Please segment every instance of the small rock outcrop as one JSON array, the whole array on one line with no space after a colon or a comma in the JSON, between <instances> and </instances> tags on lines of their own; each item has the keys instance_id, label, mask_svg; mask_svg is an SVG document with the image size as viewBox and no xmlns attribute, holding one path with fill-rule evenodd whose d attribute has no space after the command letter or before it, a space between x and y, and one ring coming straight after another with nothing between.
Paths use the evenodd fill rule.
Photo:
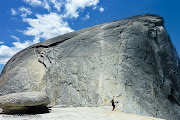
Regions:
<instances>
[{"instance_id":1,"label":"small rock outcrop","mask_svg":"<svg viewBox=\"0 0 180 120\"><path fill-rule=\"evenodd\" d=\"M50 105L69 106L104 106L109 105L112 98L118 101L117 108L125 112L162 118L170 120L180 120L180 60L176 51L164 26L164 21L162 17L155 15L142 15L107 23L87 28L60 36L47 40L31 46L21 51L12 57L6 65L3 70L0 77L0 95L6 95L12 93L37 91L46 92L51 101Z\"/></svg>"},{"instance_id":2,"label":"small rock outcrop","mask_svg":"<svg viewBox=\"0 0 180 120\"><path fill-rule=\"evenodd\" d=\"M38 92L21 92L19 93L14 93L2 96L0 96L0 106L3 110L4 113L16 113L28 110L32 108L42 108L47 106L50 102L48 96L47 97L46 93Z\"/></svg>"}]
</instances>

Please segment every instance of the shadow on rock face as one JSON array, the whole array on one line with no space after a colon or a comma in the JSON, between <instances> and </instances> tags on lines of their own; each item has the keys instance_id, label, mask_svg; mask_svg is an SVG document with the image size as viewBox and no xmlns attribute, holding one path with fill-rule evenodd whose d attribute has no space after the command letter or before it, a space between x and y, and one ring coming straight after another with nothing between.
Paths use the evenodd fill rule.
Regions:
<instances>
[{"instance_id":1,"label":"shadow on rock face","mask_svg":"<svg viewBox=\"0 0 180 120\"><path fill-rule=\"evenodd\" d=\"M21 116L26 115L31 115L40 114L49 113L49 109L50 110L48 107L42 106L32 106L30 107L26 107L26 109L14 110L7 110L9 109L3 110L4 111L0 114L14 115L12 114L20 114Z\"/></svg>"}]
</instances>

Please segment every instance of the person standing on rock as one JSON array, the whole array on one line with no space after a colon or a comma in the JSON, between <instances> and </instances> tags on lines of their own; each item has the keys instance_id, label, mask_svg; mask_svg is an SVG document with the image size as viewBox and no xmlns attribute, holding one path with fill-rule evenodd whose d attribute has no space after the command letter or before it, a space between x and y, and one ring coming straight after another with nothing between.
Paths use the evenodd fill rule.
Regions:
<instances>
[{"instance_id":1,"label":"person standing on rock","mask_svg":"<svg viewBox=\"0 0 180 120\"><path fill-rule=\"evenodd\" d=\"M115 104L114 97L111 102L113 107L112 111L116 110L115 109ZM118 103L117 101L116 103Z\"/></svg>"}]
</instances>

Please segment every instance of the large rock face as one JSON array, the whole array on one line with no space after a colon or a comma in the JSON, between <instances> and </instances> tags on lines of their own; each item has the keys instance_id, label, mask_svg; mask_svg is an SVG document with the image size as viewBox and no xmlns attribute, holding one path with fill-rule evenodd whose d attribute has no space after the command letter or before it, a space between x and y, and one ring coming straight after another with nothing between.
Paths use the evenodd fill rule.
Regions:
<instances>
[{"instance_id":1,"label":"large rock face","mask_svg":"<svg viewBox=\"0 0 180 120\"><path fill-rule=\"evenodd\" d=\"M0 77L0 91L1 95L19 92L28 92L37 91L46 92L51 100L51 105L82 106L98 106L109 105L112 98L119 102L117 107L125 112L156 117L165 118L169 120L180 120L180 61L175 49L171 42L168 34L163 25L164 21L161 17L154 15L142 15L91 27L56 37L46 41L36 44L25 49L13 56L4 68Z\"/></svg>"}]
</instances>

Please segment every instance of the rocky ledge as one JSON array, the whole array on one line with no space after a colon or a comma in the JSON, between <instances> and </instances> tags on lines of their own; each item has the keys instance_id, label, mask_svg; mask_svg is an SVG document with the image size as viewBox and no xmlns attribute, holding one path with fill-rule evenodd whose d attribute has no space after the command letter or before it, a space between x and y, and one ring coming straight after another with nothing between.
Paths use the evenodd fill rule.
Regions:
<instances>
[{"instance_id":1,"label":"rocky ledge","mask_svg":"<svg viewBox=\"0 0 180 120\"><path fill-rule=\"evenodd\" d=\"M21 112L26 113L24 112L31 110L29 109L37 111L36 109L39 109L37 110L41 111L40 108L43 108L47 106L50 102L48 96L47 97L46 93L38 92L22 92L20 93L14 93L2 96L0 96L0 106L3 110L3 113L23 113ZM31 112L33 112L32 110Z\"/></svg>"}]
</instances>

